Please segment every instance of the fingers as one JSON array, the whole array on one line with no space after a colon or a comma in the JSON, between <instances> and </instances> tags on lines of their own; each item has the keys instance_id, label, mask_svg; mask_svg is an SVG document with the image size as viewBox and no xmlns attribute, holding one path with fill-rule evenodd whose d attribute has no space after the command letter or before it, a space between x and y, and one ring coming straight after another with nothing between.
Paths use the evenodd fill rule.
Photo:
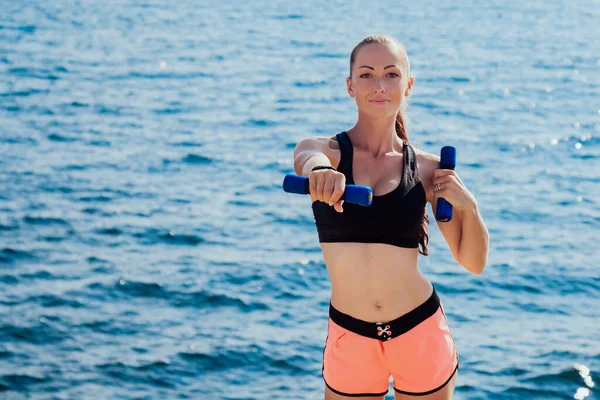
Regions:
<instances>
[{"instance_id":1,"label":"fingers","mask_svg":"<svg viewBox=\"0 0 600 400\"><path fill-rule=\"evenodd\" d=\"M449 192L449 189L444 189L443 186L441 190L437 190L437 188L434 188L434 197L436 200L440 198L445 198Z\"/></svg>"},{"instance_id":2,"label":"fingers","mask_svg":"<svg viewBox=\"0 0 600 400\"><path fill-rule=\"evenodd\" d=\"M435 188L439 187L437 186L439 185L443 186L448 184L452 181L451 180L450 178L445 178L439 178L431 180L434 187Z\"/></svg>"},{"instance_id":3,"label":"fingers","mask_svg":"<svg viewBox=\"0 0 600 400\"><path fill-rule=\"evenodd\" d=\"M433 177L434 178L442 177L450 175L454 175L456 174L455 170L447 169L441 169L439 168L434 170Z\"/></svg>"},{"instance_id":4,"label":"fingers","mask_svg":"<svg viewBox=\"0 0 600 400\"><path fill-rule=\"evenodd\" d=\"M334 182L333 191L328 203L328 204L333 205L339 201L343 194L345 189L345 177L342 173L341 176L334 177Z\"/></svg>"},{"instance_id":5,"label":"fingers","mask_svg":"<svg viewBox=\"0 0 600 400\"><path fill-rule=\"evenodd\" d=\"M461 182L457 175L452 175L448 174L440 177L437 177L433 178L432 183L435 188L439 184L442 186L446 185L453 182L456 182L462 185L462 180Z\"/></svg>"},{"instance_id":6,"label":"fingers","mask_svg":"<svg viewBox=\"0 0 600 400\"><path fill-rule=\"evenodd\" d=\"M314 171L308 176L310 192L312 202L316 201L320 201L332 206L339 212L343 212L342 205L344 201L340 199L344 193L346 180L345 175L336 171L323 169Z\"/></svg>"},{"instance_id":7,"label":"fingers","mask_svg":"<svg viewBox=\"0 0 600 400\"><path fill-rule=\"evenodd\" d=\"M334 191L335 183L336 180L335 177L329 176L326 177L323 187L323 192L322 201L327 203L331 206L332 205L331 198L332 195Z\"/></svg>"},{"instance_id":8,"label":"fingers","mask_svg":"<svg viewBox=\"0 0 600 400\"><path fill-rule=\"evenodd\" d=\"M317 189L317 179L315 178L313 173L311 172L308 177L309 181L309 191L311 199L312 204L313 203L318 200Z\"/></svg>"},{"instance_id":9,"label":"fingers","mask_svg":"<svg viewBox=\"0 0 600 400\"><path fill-rule=\"evenodd\" d=\"M341 179L336 179L333 193L330 199L330 204L332 204L337 212L343 212L343 206L344 200L340 200L340 199L344 193L345 187L345 177L342 173Z\"/></svg>"},{"instance_id":10,"label":"fingers","mask_svg":"<svg viewBox=\"0 0 600 400\"><path fill-rule=\"evenodd\" d=\"M320 201L324 201L324 190L326 179L320 178L322 179L317 179L316 190L317 199Z\"/></svg>"}]
</instances>

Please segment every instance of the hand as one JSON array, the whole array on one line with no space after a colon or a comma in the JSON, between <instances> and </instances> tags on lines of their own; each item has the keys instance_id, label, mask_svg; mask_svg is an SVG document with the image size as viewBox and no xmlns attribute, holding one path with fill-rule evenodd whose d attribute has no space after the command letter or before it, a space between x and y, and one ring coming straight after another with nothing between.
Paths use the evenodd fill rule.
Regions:
<instances>
[{"instance_id":1,"label":"hand","mask_svg":"<svg viewBox=\"0 0 600 400\"><path fill-rule=\"evenodd\" d=\"M477 204L475 199L471 192L466 187L454 170L448 169L436 169L433 175L432 182L434 190L434 195L436 202L439 198L443 198L451 204L455 208L462 211L475 208ZM441 190L437 190L439 184Z\"/></svg>"},{"instance_id":2,"label":"hand","mask_svg":"<svg viewBox=\"0 0 600 400\"><path fill-rule=\"evenodd\" d=\"M344 192L346 184L346 178L344 174L330 169L320 169L311 172L308 176L311 200L312 202L321 201L333 206L336 211L341 213L343 210L342 206L345 201L340 199Z\"/></svg>"}]
</instances>

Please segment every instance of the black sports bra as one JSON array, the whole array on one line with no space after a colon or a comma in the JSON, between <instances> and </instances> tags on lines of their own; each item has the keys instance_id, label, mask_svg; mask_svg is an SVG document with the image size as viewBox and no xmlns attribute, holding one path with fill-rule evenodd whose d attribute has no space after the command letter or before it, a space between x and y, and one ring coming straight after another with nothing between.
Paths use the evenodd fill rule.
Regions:
<instances>
[{"instance_id":1,"label":"black sports bra","mask_svg":"<svg viewBox=\"0 0 600 400\"><path fill-rule=\"evenodd\" d=\"M425 215L426 193L419 178L414 149L409 143L403 140L403 167L401 181L397 188L387 194L379 196L373 196L372 204L367 207L344 202L342 213L338 213L332 206L320 201L313 202L312 207L319 238L319 242L347 242L380 243L409 248L418 248L422 221ZM340 147L341 157L337 170L346 176L346 184L355 184L352 173L353 147L347 132L342 132L336 135Z\"/></svg>"}]
</instances>

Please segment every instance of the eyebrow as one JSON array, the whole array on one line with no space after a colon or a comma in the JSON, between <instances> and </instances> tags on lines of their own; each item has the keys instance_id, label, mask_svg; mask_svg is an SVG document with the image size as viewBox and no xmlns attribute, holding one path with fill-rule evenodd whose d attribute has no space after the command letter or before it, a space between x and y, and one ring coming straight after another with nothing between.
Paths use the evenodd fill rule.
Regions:
<instances>
[{"instance_id":1,"label":"eyebrow","mask_svg":"<svg viewBox=\"0 0 600 400\"><path fill-rule=\"evenodd\" d=\"M360 67L357 69L363 68L367 68L373 70L374 70L374 68L370 66L365 65ZM389 65L385 67L384 70L390 68L395 67L399 69L400 68L395 65Z\"/></svg>"}]
</instances>

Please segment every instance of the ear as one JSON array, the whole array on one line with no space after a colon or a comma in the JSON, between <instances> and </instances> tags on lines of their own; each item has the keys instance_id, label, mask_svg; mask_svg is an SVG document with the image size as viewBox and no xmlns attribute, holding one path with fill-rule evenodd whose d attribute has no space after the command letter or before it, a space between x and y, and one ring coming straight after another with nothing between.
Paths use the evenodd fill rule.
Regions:
<instances>
[{"instance_id":1,"label":"ear","mask_svg":"<svg viewBox=\"0 0 600 400\"><path fill-rule=\"evenodd\" d=\"M350 77L347 77L346 80L347 88L348 92L351 97L354 97L354 92L352 88L352 82Z\"/></svg>"},{"instance_id":2,"label":"ear","mask_svg":"<svg viewBox=\"0 0 600 400\"><path fill-rule=\"evenodd\" d=\"M412 86L413 85L415 80L414 76L411 76L411 77L408 83L407 87L405 91L405 96L408 96L410 92L410 90Z\"/></svg>"}]
</instances>

